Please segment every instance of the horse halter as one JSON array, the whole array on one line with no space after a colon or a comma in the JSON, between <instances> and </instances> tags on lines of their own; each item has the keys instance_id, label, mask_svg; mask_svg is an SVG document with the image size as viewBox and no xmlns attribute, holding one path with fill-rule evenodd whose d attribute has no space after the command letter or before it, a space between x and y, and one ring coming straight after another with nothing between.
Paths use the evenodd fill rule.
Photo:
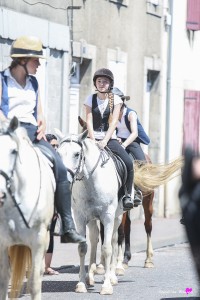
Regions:
<instances>
[{"instance_id":1,"label":"horse halter","mask_svg":"<svg viewBox=\"0 0 200 300\"><path fill-rule=\"evenodd\" d=\"M83 147L82 143L76 140L75 140L68 138L64 138L60 141L60 145L65 142L72 142L76 143L81 147L79 163L75 173L70 169L66 167L68 172L70 173L73 179L72 184L77 180L81 180L86 176L84 175L80 178L78 178L78 175L80 171L81 165L84 165L85 161L84 150L83 152ZM109 161L110 155L107 153L106 153L104 149L100 149L100 147L98 147L100 151L100 153L98 159L96 163L92 169L89 173L91 176L97 167L101 159L102 159L101 167Z\"/></svg>"},{"instance_id":2,"label":"horse halter","mask_svg":"<svg viewBox=\"0 0 200 300\"><path fill-rule=\"evenodd\" d=\"M80 171L82 163L83 164L84 164L84 160L85 160L83 153L83 148L82 143L76 140L74 140L70 138L66 138L64 137L60 142L60 146L59 146L60 148L61 144L66 143L64 142L69 143L73 142L77 144L81 147L79 163L75 173L70 169L67 166L66 168L68 172L69 172L73 179L72 183L72 185L75 180L78 180L78 175Z\"/></svg>"}]
</instances>

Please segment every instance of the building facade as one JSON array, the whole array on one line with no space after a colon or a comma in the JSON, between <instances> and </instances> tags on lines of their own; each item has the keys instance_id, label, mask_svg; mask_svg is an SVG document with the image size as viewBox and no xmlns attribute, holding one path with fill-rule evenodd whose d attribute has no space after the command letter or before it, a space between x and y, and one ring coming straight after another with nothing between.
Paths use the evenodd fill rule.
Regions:
<instances>
[{"instance_id":1,"label":"building facade","mask_svg":"<svg viewBox=\"0 0 200 300\"><path fill-rule=\"evenodd\" d=\"M97 68L106 67L111 69L115 77L115 85L131 98L127 105L136 110L140 120L151 139L151 144L143 149L149 155L154 163L164 163L181 155L182 143L183 107L181 111L180 124L176 124L177 116L170 103L173 94L178 89L173 89L170 79L175 71L175 64L172 60L173 54L176 49L175 42L172 42L176 16L175 12L181 11L177 0L73 0L65 1L61 0L53 1L44 0L39 2L32 0L0 0L0 45L1 49L0 60L0 68L4 69L9 63L9 51L12 41L18 36L25 34L31 34L40 37L44 45L47 62L43 64L38 76L42 89L42 98L48 126L48 131L52 131L55 126L65 132L76 133L80 131L78 123L78 115L85 118L83 103L87 95L94 92L93 81L93 75ZM169 184L166 188L162 187L157 190L154 202L154 216L169 216L180 211L177 193L180 183L180 179ZM182 18L188 2L183 0L184 5L181 4ZM172 138L177 140L176 146L172 142ZM183 18L178 25L183 27ZM171 17L175 15L173 24ZM174 2L174 7L172 12L172 2ZM175 132L174 128L177 128L177 137ZM138 208L138 214L143 213Z\"/></svg>"}]
</instances>

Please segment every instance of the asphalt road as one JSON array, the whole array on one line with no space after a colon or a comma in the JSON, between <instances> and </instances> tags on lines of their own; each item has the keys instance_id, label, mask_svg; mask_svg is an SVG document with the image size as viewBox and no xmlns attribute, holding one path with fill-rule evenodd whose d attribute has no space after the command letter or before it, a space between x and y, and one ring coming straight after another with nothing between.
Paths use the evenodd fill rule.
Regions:
<instances>
[{"instance_id":1,"label":"asphalt road","mask_svg":"<svg viewBox=\"0 0 200 300\"><path fill-rule=\"evenodd\" d=\"M155 267L152 269L145 269L144 266L145 252L134 253L129 267L126 271L124 276L118 277L119 281L118 285L115 286L113 295L106 296L102 296L99 294L101 287L103 277L99 275L96 276L96 282L94 287L88 290L88 294L78 294L74 292L78 279L78 266L63 266L60 270L60 275L48 276L44 276L42 291L42 299L47 300L55 299L58 300L64 300L68 299L73 300L83 300L87 299L96 300L100 299L119 300L125 300L129 299L140 300L148 300L191 299L200 299L199 294L199 284L188 244L184 243L168 247L159 248L154 251L154 261ZM25 293L20 299L27 300L31 298Z\"/></svg>"},{"instance_id":2,"label":"asphalt road","mask_svg":"<svg viewBox=\"0 0 200 300\"><path fill-rule=\"evenodd\" d=\"M42 300L49 300L84 299L102 300L106 299L113 300L141 300L145 300L196 299L200 299L199 294L199 283L190 252L190 248L187 242L187 238L185 234L184 226L179 223L180 217L169 219L153 219L153 227L152 238L154 250L154 263L155 267L151 269L147 269L143 268L146 255L145 251L146 247L146 236L143 224L144 220L136 220L132 223L131 240L132 258L126 271L124 276L118 276L119 283L115 286L113 295L103 296L99 294L101 287L103 277L98 274L95 278L96 282L94 287L89 289L87 294L79 294L75 293L75 288L78 281L79 261L77 245L69 244L60 244L59 238L55 238L55 245L52 266L61 273L58 275L50 276L46 275L43 277L42 294ZM19 299L30 300L30 296L24 292ZM89 259L89 250L86 257L86 265L88 265ZM98 250L98 256L100 253L100 246Z\"/></svg>"}]
</instances>

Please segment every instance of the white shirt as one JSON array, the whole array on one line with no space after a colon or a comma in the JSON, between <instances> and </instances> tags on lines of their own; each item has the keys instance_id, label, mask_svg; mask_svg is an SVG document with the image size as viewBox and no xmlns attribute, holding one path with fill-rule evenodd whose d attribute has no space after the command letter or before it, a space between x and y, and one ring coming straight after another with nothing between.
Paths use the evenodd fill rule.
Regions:
<instances>
[{"instance_id":1,"label":"white shirt","mask_svg":"<svg viewBox=\"0 0 200 300\"><path fill-rule=\"evenodd\" d=\"M127 127L125 121L125 116L127 111L127 107L124 107L123 112L123 114L121 118L121 121L118 121L117 128L117 136L121 138L127 139L130 135L130 132ZM129 119L130 113L131 115L132 113L137 120L137 116L136 112L132 111L130 111L128 115L128 119Z\"/></svg>"},{"instance_id":2,"label":"white shirt","mask_svg":"<svg viewBox=\"0 0 200 300\"><path fill-rule=\"evenodd\" d=\"M105 111L108 104L109 99L107 98L104 100L99 99L97 95L97 103L102 117L104 112ZM105 137L106 133L105 131L100 132L96 131L94 131L94 135L95 139L97 139L101 140ZM86 105L92 108L92 102L93 94L87 97L84 103L84 105ZM122 104L123 102L119 96L115 95L114 96L114 106L118 104ZM117 139L116 130L113 133L111 138L113 139Z\"/></svg>"},{"instance_id":3,"label":"white shirt","mask_svg":"<svg viewBox=\"0 0 200 300\"><path fill-rule=\"evenodd\" d=\"M33 87L29 77L27 77L26 82L26 84L24 88L19 84L11 74L9 69L5 69L4 74L9 77L7 77L8 94L9 102L9 110L7 118L11 119L15 116L17 117L20 122L30 123L37 126L37 122L34 116L33 116L35 105L36 107L36 94ZM0 81L1 79L1 74L0 76Z\"/></svg>"}]
</instances>

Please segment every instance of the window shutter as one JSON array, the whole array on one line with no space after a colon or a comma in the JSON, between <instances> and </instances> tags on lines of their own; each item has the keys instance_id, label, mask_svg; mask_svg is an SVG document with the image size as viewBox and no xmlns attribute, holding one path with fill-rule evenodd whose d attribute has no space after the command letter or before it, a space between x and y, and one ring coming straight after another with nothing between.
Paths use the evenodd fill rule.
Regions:
<instances>
[{"instance_id":1,"label":"window shutter","mask_svg":"<svg viewBox=\"0 0 200 300\"><path fill-rule=\"evenodd\" d=\"M200 30L200 0L187 0L187 22L186 24L187 30L194 30L192 31Z\"/></svg>"},{"instance_id":2,"label":"window shutter","mask_svg":"<svg viewBox=\"0 0 200 300\"><path fill-rule=\"evenodd\" d=\"M192 147L193 150L198 152L199 150L199 132L200 112L200 91L191 91L187 90L185 91L184 100L184 113L183 134L183 151L188 146Z\"/></svg>"}]
</instances>

